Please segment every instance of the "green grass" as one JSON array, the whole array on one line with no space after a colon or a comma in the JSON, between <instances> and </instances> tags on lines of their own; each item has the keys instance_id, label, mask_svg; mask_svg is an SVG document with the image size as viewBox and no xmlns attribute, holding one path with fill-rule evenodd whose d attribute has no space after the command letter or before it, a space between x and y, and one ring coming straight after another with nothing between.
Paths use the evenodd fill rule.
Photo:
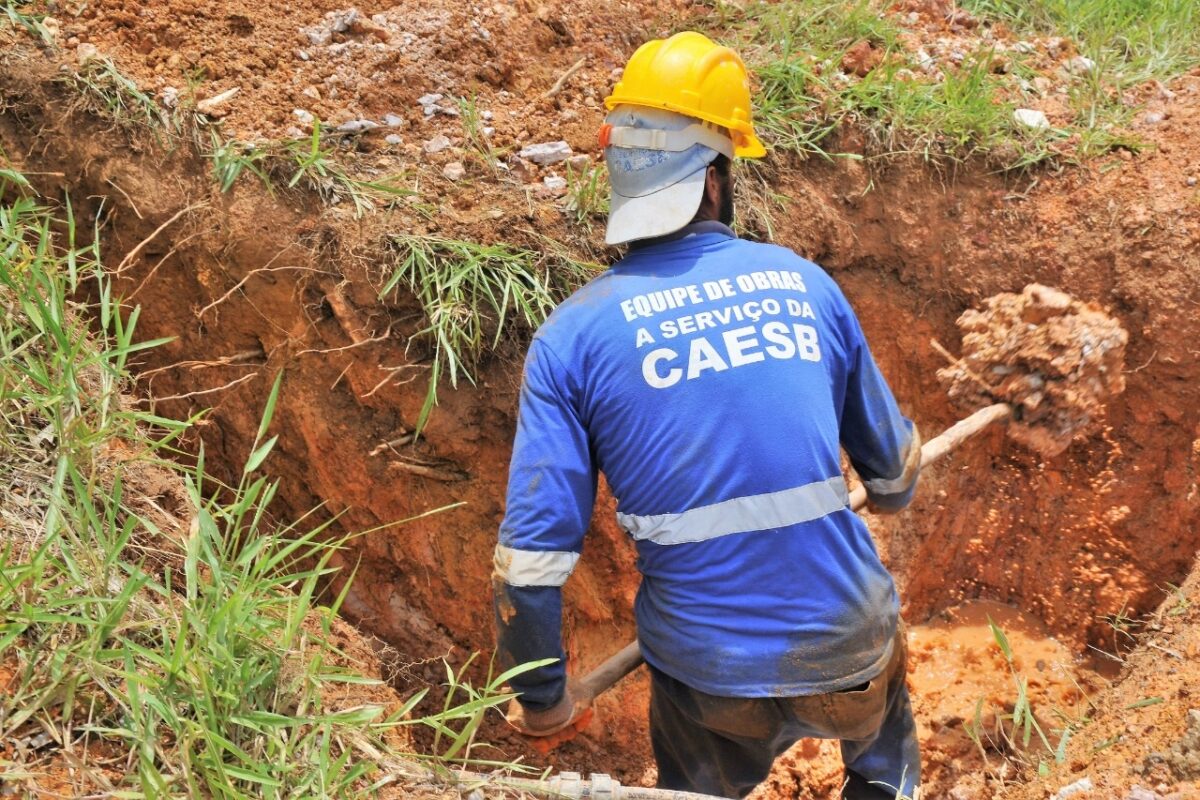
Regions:
<instances>
[{"instance_id":1,"label":"green grass","mask_svg":"<svg viewBox=\"0 0 1200 800\"><path fill-rule=\"evenodd\" d=\"M577 170L568 164L566 171L567 191L564 202L564 207L572 221L590 231L595 223L604 219L609 212L610 192L606 166L602 163L593 165Z\"/></svg>"},{"instance_id":2,"label":"green grass","mask_svg":"<svg viewBox=\"0 0 1200 800\"><path fill-rule=\"evenodd\" d=\"M210 131L210 145L205 155L212 163L213 176L222 192L228 192L245 173L255 176L269 193L274 194L276 186L312 191L325 203L336 205L348 200L353 207L357 219L381 206L388 206L417 195L416 191L400 184L404 176L391 176L375 180L366 180L353 176L337 158L336 146L324 138L324 129L319 121L314 121L312 135L302 139L257 143L221 139L216 131Z\"/></svg>"},{"instance_id":3,"label":"green grass","mask_svg":"<svg viewBox=\"0 0 1200 800\"><path fill-rule=\"evenodd\" d=\"M95 113L106 117L128 130L146 130L157 136L165 131L175 131L178 127L170 115L157 102L152 96L142 91L134 82L119 71L111 59L104 57L95 57L86 61L76 70L66 75L64 79L72 83L77 87L86 106Z\"/></svg>"},{"instance_id":4,"label":"green grass","mask_svg":"<svg viewBox=\"0 0 1200 800\"><path fill-rule=\"evenodd\" d=\"M343 544L312 518L279 523L271 510L279 484L263 473L277 440L270 424L283 382L273 384L253 446L235 486L220 486L207 475L203 450L190 468L165 458L189 424L156 417L129 399L129 357L162 341L136 341L137 309L122 308L104 272L97 241L77 242L72 209L43 207L18 172L0 167L0 665L14 674L0 697L0 742L41 744L8 748L0 754L4 782L37 793L39 777L54 759L85 787L113 797L361 797L395 780L426 780L444 764L481 763L472 752L483 715L513 696L500 690L510 671L473 690L448 666L449 694L440 711L407 720L423 691L393 710L371 701L350 705L330 699L348 684L371 684L331 642L330 625L343 597L321 595L333 555ZM137 476L146 464L177 473L186 497L183 507L166 512ZM427 757L405 754L394 747L392 731L402 725L426 725L436 732L438 749Z\"/></svg>"},{"instance_id":5,"label":"green grass","mask_svg":"<svg viewBox=\"0 0 1200 800\"><path fill-rule=\"evenodd\" d=\"M211 131L211 147L205 155L211 160L214 178L217 182L221 192L228 192L244 172L249 172L258 178L268 192L273 192L271 181L266 171L265 162L269 155L267 151L253 144L232 140L222 140L216 132Z\"/></svg>"},{"instance_id":6,"label":"green grass","mask_svg":"<svg viewBox=\"0 0 1200 800\"><path fill-rule=\"evenodd\" d=\"M1116 146L1137 146L1127 129L1133 112L1122 100L1124 90L1153 78L1166 79L1200 63L1200 12L1192 0L966 0L960 5L992 21L1004 20L1016 30L1067 37L1098 64L1093 73L1053 80L1066 83L1074 117L1066 127L1044 131L1029 131L1014 121L1013 110L1038 104L1027 83L1036 75L1032 58L1010 51L1003 53L1004 71L992 69L997 55L985 41L957 65L941 59L937 75L927 74L901 42L906 29L900 15L883 11L880 2L811 0L736 6L717 0L713 28L743 53L757 76L756 117L764 137L776 150L830 158L830 134L846 125L855 125L870 136L869 155L916 152L933 159L961 159L981 154L1005 169L1023 168L1043 161L1085 158ZM840 66L848 49L860 42L869 42L882 56L881 64L862 78L844 73Z\"/></svg>"},{"instance_id":7,"label":"green grass","mask_svg":"<svg viewBox=\"0 0 1200 800\"><path fill-rule=\"evenodd\" d=\"M467 154L481 163L487 173L494 177L499 175L499 160L502 154L492 143L490 138L482 130L487 126L481 115L476 97L460 98L455 100L462 126L465 140L468 146Z\"/></svg>"},{"instance_id":8,"label":"green grass","mask_svg":"<svg viewBox=\"0 0 1200 800\"><path fill-rule=\"evenodd\" d=\"M437 388L444 376L456 387L460 375L474 382L472 373L485 349L495 349L514 322L530 330L541 324L558 302L583 283L597 267L579 262L560 252L540 253L503 244L488 245L433 236L399 235L391 240L397 252L396 264L380 292L382 298L401 286L413 293L422 305L428 324L415 338L425 338L432 343L433 353L426 397L416 424L417 434L423 429L437 400Z\"/></svg>"},{"instance_id":9,"label":"green grass","mask_svg":"<svg viewBox=\"0 0 1200 800\"><path fill-rule=\"evenodd\" d=\"M1090 721L1087 717L1074 719L1057 710L1053 713L1063 726L1048 733L1036 715L1029 697L1027 680L1017 669L1014 653L1006 635L989 617L988 621L995 643L1006 663L1012 680L1014 693L1010 711L997 711L990 729L984 721L984 699L977 700L973 718L964 724L965 731L976 746L989 772L994 773L987 754L990 749L1002 754L1019 768L1035 769L1039 776L1049 775L1053 767L1066 761L1068 747L1075 733ZM1050 735L1056 735L1057 741L1052 744Z\"/></svg>"},{"instance_id":10,"label":"green grass","mask_svg":"<svg viewBox=\"0 0 1200 800\"><path fill-rule=\"evenodd\" d=\"M1079 52L1097 64L1092 72L1073 77L1069 89L1071 107L1075 114L1074 127L1081 137L1080 151L1090 155L1118 144L1136 147L1136 141L1126 133L1133 111L1121 100L1124 92L1147 81L1168 79L1200 64L1200 6L1191 0L966 0L961 5L986 18L1005 22L1021 34L1067 37Z\"/></svg>"},{"instance_id":11,"label":"green grass","mask_svg":"<svg viewBox=\"0 0 1200 800\"><path fill-rule=\"evenodd\" d=\"M816 0L802 0L784 4L754 4L732 23L761 86L756 98L756 114L766 140L775 148L808 156L831 157L828 147L830 133L847 124L856 125L872 138L872 153L918 152L928 157L965 158L980 152L1005 151L1012 163L1038 161L1048 153L1040 137L1027 134L1012 119L1015 103L1007 97L1012 78L993 72L991 52L969 53L960 67L942 63L940 81L923 73L913 57L900 46L902 27L896 18L882 13L870 2L829 3ZM881 53L881 63L862 78L842 72L842 59L851 47L864 40Z\"/></svg>"}]
</instances>

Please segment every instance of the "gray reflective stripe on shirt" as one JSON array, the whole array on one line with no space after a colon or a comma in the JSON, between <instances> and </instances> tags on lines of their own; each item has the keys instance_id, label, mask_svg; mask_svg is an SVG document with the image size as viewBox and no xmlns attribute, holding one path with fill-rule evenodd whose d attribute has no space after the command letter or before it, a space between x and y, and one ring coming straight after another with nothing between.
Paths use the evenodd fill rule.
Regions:
<instances>
[{"instance_id":1,"label":"gray reflective stripe on shirt","mask_svg":"<svg viewBox=\"0 0 1200 800\"><path fill-rule=\"evenodd\" d=\"M579 553L555 551L533 551L510 548L503 545L497 545L494 558L494 568L496 576L508 584L514 586L562 586L572 572L579 557Z\"/></svg>"},{"instance_id":2,"label":"gray reflective stripe on shirt","mask_svg":"<svg viewBox=\"0 0 1200 800\"><path fill-rule=\"evenodd\" d=\"M678 513L642 516L617 513L618 522L637 540L648 540L661 545L669 545L708 540L731 534L783 527L817 519L844 508L848 502L848 492L842 475L829 479L775 492L736 498Z\"/></svg>"},{"instance_id":3,"label":"gray reflective stripe on shirt","mask_svg":"<svg viewBox=\"0 0 1200 800\"><path fill-rule=\"evenodd\" d=\"M900 494L911 488L919 474L919 468L906 475L902 472L900 476L893 478L876 478L864 481L864 485L869 494L884 496ZM904 460L906 465L910 451L906 450ZM914 444L910 438L909 449Z\"/></svg>"},{"instance_id":4,"label":"gray reflective stripe on shirt","mask_svg":"<svg viewBox=\"0 0 1200 800\"><path fill-rule=\"evenodd\" d=\"M870 495L891 495L903 493L911 487L917 473L890 479L878 478L864 481L864 485Z\"/></svg>"}]
</instances>

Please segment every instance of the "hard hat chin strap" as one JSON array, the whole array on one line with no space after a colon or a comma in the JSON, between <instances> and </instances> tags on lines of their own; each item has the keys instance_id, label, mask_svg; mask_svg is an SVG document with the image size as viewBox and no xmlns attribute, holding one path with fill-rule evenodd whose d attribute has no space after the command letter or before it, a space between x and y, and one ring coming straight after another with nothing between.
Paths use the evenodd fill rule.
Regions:
<instances>
[{"instance_id":1,"label":"hard hat chin strap","mask_svg":"<svg viewBox=\"0 0 1200 800\"><path fill-rule=\"evenodd\" d=\"M602 147L611 146L621 148L658 150L672 152L683 152L698 144L702 144L730 158L734 158L734 143L730 137L707 123L698 122L679 130L670 130L624 126L616 126L605 124L600 131L600 142Z\"/></svg>"}]
</instances>

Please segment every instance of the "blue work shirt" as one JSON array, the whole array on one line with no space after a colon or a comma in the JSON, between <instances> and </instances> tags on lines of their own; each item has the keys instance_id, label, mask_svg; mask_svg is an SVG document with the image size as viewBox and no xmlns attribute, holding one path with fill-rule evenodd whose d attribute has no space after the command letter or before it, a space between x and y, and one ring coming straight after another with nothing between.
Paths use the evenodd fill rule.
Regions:
<instances>
[{"instance_id":1,"label":"blue work shirt","mask_svg":"<svg viewBox=\"0 0 1200 800\"><path fill-rule=\"evenodd\" d=\"M643 245L567 299L536 332L526 360L504 518L496 552L496 605L500 653L514 663L564 655L561 644L561 587L577 562L593 508L598 472L603 472L617 502L617 520L636 542L643 579L636 603L639 645L647 662L693 688L715 695L749 697L817 694L849 687L874 677L888 662L897 621L898 597L864 522L850 510L838 455L843 446L876 504L899 509L911 499L916 476L901 477L913 434L870 354L856 317L836 284L822 269L785 248L741 240L722 224L691 225L682 236ZM511 681L530 708L547 708L562 696L566 670L562 661Z\"/></svg>"}]
</instances>

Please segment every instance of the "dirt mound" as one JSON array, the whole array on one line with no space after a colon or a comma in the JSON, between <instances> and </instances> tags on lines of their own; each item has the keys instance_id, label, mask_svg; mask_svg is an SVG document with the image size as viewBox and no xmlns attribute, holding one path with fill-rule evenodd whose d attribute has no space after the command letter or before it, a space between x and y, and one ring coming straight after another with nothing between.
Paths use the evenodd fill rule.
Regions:
<instances>
[{"instance_id":1,"label":"dirt mound","mask_svg":"<svg viewBox=\"0 0 1200 800\"><path fill-rule=\"evenodd\" d=\"M1124 351L1129 337L1118 321L1093 304L1082 303L1055 289L1032 283L1019 294L1005 293L989 298L982 309L967 310L956 323L963 332L962 359L937 372L952 399L970 409L996 402L1006 402L1016 409L1010 431L1014 439L1050 457L1065 451L1075 436L1095 429L1109 397L1124 392Z\"/></svg>"}]
</instances>

